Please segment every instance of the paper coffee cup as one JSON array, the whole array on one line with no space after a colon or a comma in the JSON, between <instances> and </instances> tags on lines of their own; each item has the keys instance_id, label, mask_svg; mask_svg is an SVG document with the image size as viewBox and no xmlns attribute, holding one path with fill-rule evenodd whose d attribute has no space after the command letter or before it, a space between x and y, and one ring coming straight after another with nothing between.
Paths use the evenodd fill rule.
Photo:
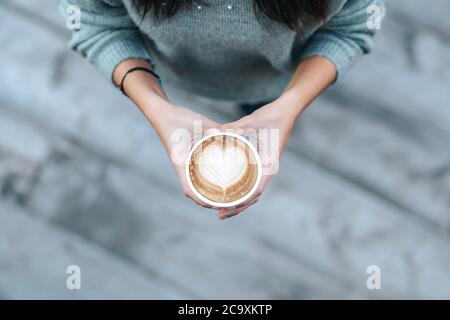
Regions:
<instances>
[{"instance_id":1,"label":"paper coffee cup","mask_svg":"<svg viewBox=\"0 0 450 320\"><path fill-rule=\"evenodd\" d=\"M260 183L262 176L262 166L261 159L256 149L251 142L242 136L236 134L223 132L209 135L197 142L190 151L186 165L186 177L190 188L196 197L205 203L217 209L222 208L233 208L243 203L252 197L256 191ZM213 187L221 189L224 195L227 195L226 189L235 190L233 196L238 198L222 202L214 200L212 196L207 196L204 187L202 189L200 180ZM232 145L226 148L222 148L215 146L213 141L229 141L235 137L236 146ZM201 154L202 160L202 164L195 163L193 158L198 159ZM236 185L239 185L244 183L244 188L239 189ZM229 158L231 161L224 161ZM205 148L204 144L209 144ZM241 153L245 151L245 156ZM229 182L229 187L225 184ZM235 181L232 180L236 177Z\"/></svg>"}]
</instances>

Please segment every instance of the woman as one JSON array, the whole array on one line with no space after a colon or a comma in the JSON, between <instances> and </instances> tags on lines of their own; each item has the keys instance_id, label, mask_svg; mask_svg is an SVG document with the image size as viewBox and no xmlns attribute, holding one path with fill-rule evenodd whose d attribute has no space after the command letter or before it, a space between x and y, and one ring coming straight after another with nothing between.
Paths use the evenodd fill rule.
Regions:
<instances>
[{"instance_id":1,"label":"woman","mask_svg":"<svg viewBox=\"0 0 450 320\"><path fill-rule=\"evenodd\" d=\"M372 14L383 9L382 0L163 0L62 0L62 10L66 15L73 4L81 10L81 27L73 32L70 46L88 59L110 81L120 88L136 105L151 122L168 154L174 146L171 137L172 132L180 127L193 131L193 121L202 120L204 130L215 128L221 129L272 128L280 129L280 153L286 143L296 120L305 108L327 87L348 70L361 55L370 52L374 31L369 22ZM183 107L174 105L168 100L162 86L167 81L197 94L217 99L234 101L261 107L236 122L228 124L218 124L203 116ZM240 213L258 200L269 179L266 174L256 196L237 209L221 209L218 216L223 219ZM200 205L206 206L189 191L184 172L184 164L173 163L186 195Z\"/></svg>"}]
</instances>

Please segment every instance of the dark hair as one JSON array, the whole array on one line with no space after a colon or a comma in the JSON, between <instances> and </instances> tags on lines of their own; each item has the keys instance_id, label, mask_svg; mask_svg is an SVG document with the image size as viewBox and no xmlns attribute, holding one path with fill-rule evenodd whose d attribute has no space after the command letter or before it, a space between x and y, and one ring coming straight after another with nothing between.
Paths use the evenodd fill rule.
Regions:
<instances>
[{"instance_id":1,"label":"dark hair","mask_svg":"<svg viewBox=\"0 0 450 320\"><path fill-rule=\"evenodd\" d=\"M302 32L302 26L312 22L323 20L325 19L328 11L328 0L253 0L255 13L259 19L262 14L268 17L272 20L282 23L293 31ZM169 18L176 14L178 10L185 8L195 3L204 4L208 2L204 0L199 1L193 0L132 0L135 10L144 18L149 12L153 13L154 17L158 19L162 19Z\"/></svg>"}]
</instances>

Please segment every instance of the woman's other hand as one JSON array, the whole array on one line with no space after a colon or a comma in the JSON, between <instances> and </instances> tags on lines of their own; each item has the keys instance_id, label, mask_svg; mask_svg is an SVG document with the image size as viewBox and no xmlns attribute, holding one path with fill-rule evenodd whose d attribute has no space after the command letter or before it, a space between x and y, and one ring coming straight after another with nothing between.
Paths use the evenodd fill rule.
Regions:
<instances>
[{"instance_id":1,"label":"woman's other hand","mask_svg":"<svg viewBox=\"0 0 450 320\"><path fill-rule=\"evenodd\" d=\"M278 172L279 162L280 156L290 136L296 120L298 116L299 107L294 104L299 104L298 100L291 98L286 94L275 101L259 109L235 122L223 125L221 129L225 131L229 130L232 132L243 135L252 134L256 137L257 148L262 160L263 170L263 175L259 186L253 197L248 200L236 208L219 210L219 219L225 219L237 215L257 202L263 193L271 177Z\"/></svg>"}]
</instances>

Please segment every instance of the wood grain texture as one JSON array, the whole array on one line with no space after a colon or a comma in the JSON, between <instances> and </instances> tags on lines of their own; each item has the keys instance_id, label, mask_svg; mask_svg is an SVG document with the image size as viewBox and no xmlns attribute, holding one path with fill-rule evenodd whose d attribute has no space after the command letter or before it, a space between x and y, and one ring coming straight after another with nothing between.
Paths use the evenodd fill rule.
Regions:
<instances>
[{"instance_id":1,"label":"wood grain texture","mask_svg":"<svg viewBox=\"0 0 450 320\"><path fill-rule=\"evenodd\" d=\"M87 242L78 236L61 229L52 224L48 224L29 214L29 209L23 210L11 204L0 202L0 288L11 299L120 299L154 299L158 298L175 299L187 295L184 291L167 283L162 282L158 279L151 279L146 273L127 262L107 252L100 247ZM78 265L81 269L81 290L68 290L66 286L67 268L71 265Z\"/></svg>"},{"instance_id":2,"label":"wood grain texture","mask_svg":"<svg viewBox=\"0 0 450 320\"><path fill-rule=\"evenodd\" d=\"M389 17L378 37L376 51L364 59L337 85L316 101L301 119L284 154L280 172L273 179L262 201L243 215L225 222L219 222L212 213L196 207L183 197L168 160L154 132L139 112L84 61L66 48L67 34L58 24L57 0L47 1L43 7L32 1L0 3L0 40L2 60L7 62L0 81L0 185L2 206L0 210L0 230L5 244L0 251L0 259L14 266L27 256L29 269L8 267L5 272L12 277L0 277L0 292L7 297L37 297L37 288L43 286L42 296L74 297L60 287L55 274L41 271L39 262L51 269L52 256L61 256L64 263L72 258L85 261L84 255L89 254L90 281L101 279L100 270L109 270L108 260L120 265L111 273L124 275L122 280L84 292L84 297L114 297L122 290L126 296L147 297L146 290L159 297L212 298L450 298L450 254L448 250L450 218L449 96L448 55L449 49L442 16L432 22L426 13L417 23L411 17L420 7L417 0L393 6L396 19ZM169 88L171 98L219 121L228 121L239 116L232 104L212 102ZM72 256L63 245L53 245L43 257L31 244L34 238L48 233L46 241L60 243L73 240L79 253ZM382 291L372 292L365 289L366 267L373 263L382 268ZM17 240L16 230L22 222L31 236ZM17 220L7 214L18 211ZM18 241L19 251L14 252L14 241Z\"/></svg>"}]
</instances>

